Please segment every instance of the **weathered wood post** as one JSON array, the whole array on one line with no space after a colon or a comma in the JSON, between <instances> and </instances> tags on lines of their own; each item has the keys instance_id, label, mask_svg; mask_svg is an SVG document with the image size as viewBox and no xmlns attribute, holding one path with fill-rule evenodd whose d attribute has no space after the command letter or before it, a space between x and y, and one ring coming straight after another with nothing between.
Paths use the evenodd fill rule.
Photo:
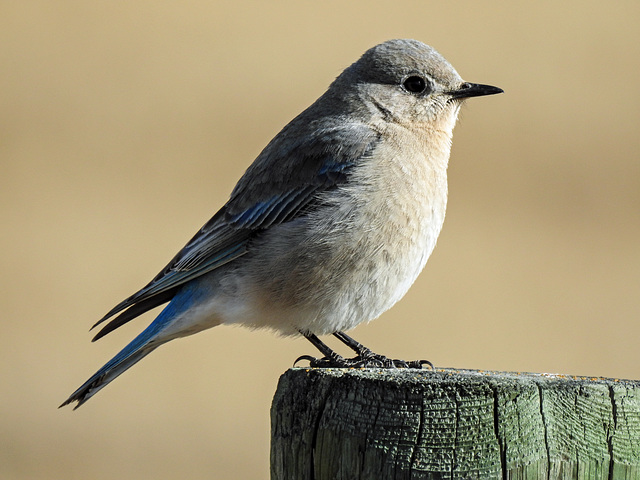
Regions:
<instances>
[{"instance_id":1,"label":"weathered wood post","mask_svg":"<svg viewBox=\"0 0 640 480\"><path fill-rule=\"evenodd\" d=\"M293 368L282 375L272 405L271 476L272 480L438 479L640 479L640 382L622 380L551 375L452 370L305 369Z\"/></svg>"}]
</instances>

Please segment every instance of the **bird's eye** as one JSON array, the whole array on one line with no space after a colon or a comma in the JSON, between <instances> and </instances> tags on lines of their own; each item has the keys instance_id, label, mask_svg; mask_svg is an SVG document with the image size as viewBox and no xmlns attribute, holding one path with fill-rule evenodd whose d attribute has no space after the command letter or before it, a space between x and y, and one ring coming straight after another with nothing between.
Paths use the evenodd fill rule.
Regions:
<instances>
[{"instance_id":1,"label":"bird's eye","mask_svg":"<svg viewBox=\"0 0 640 480\"><path fill-rule=\"evenodd\" d=\"M403 81L403 85L406 90L411 93L415 93L416 94L425 92L427 88L427 83L425 79L417 75L413 75L408 77Z\"/></svg>"}]
</instances>

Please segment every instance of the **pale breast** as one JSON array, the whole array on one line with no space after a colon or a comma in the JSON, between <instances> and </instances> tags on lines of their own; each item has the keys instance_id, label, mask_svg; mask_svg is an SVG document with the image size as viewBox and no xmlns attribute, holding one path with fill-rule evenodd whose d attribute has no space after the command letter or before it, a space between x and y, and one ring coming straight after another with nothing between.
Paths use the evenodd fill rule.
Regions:
<instances>
[{"instance_id":1,"label":"pale breast","mask_svg":"<svg viewBox=\"0 0 640 480\"><path fill-rule=\"evenodd\" d=\"M322 195L319 202L325 206L309 214L305 219L273 227L259 244L254 246L260 253L246 255L234 281L240 288L234 293L237 315L225 320L259 327L268 326L289 335L300 330L323 334L352 328L359 324L376 318L402 298L422 270L435 245L444 220L447 192L446 171L449 149L426 148L422 138L409 134L399 127L399 132L384 142L353 173L348 183Z\"/></svg>"}]
</instances>

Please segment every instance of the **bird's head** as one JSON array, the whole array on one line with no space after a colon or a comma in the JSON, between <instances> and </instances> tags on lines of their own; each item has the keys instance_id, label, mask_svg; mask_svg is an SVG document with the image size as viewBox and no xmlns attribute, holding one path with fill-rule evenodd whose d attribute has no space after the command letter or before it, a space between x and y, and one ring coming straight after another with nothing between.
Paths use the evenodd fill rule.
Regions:
<instances>
[{"instance_id":1,"label":"bird's head","mask_svg":"<svg viewBox=\"0 0 640 480\"><path fill-rule=\"evenodd\" d=\"M384 120L406 125L429 124L433 128L453 128L459 108L463 100L470 97L501 93L502 89L491 86L465 82L449 62L430 46L414 40L390 40L374 47L365 52L362 57L343 72L333 83L327 93L340 103L347 102L353 112L372 112L377 116L381 116Z\"/></svg>"}]
</instances>

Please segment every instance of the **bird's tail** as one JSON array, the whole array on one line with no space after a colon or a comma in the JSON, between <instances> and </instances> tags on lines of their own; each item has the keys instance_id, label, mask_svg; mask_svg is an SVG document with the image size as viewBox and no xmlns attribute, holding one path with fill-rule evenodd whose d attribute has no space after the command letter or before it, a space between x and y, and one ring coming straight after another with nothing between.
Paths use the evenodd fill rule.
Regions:
<instances>
[{"instance_id":1,"label":"bird's tail","mask_svg":"<svg viewBox=\"0 0 640 480\"><path fill-rule=\"evenodd\" d=\"M187 314L200 299L204 295L197 285L190 285L182 288L178 293L151 324L113 358L108 362L71 395L60 407L67 405L73 402L78 402L74 409L76 409L112 381L158 347L172 339L192 334L220 323L218 318L208 318L209 313L191 315Z\"/></svg>"},{"instance_id":2,"label":"bird's tail","mask_svg":"<svg viewBox=\"0 0 640 480\"><path fill-rule=\"evenodd\" d=\"M67 399L59 408L76 401L78 402L74 409L75 410L83 404L100 390L155 349L159 345L145 346L134 349L129 349L130 344L92 376Z\"/></svg>"},{"instance_id":3,"label":"bird's tail","mask_svg":"<svg viewBox=\"0 0 640 480\"><path fill-rule=\"evenodd\" d=\"M151 325L101 368L70 396L59 408L76 401L78 402L74 409L75 410L108 384L143 358L154 350L164 342L160 342L154 339L155 335L150 334L149 330L155 325Z\"/></svg>"}]
</instances>

